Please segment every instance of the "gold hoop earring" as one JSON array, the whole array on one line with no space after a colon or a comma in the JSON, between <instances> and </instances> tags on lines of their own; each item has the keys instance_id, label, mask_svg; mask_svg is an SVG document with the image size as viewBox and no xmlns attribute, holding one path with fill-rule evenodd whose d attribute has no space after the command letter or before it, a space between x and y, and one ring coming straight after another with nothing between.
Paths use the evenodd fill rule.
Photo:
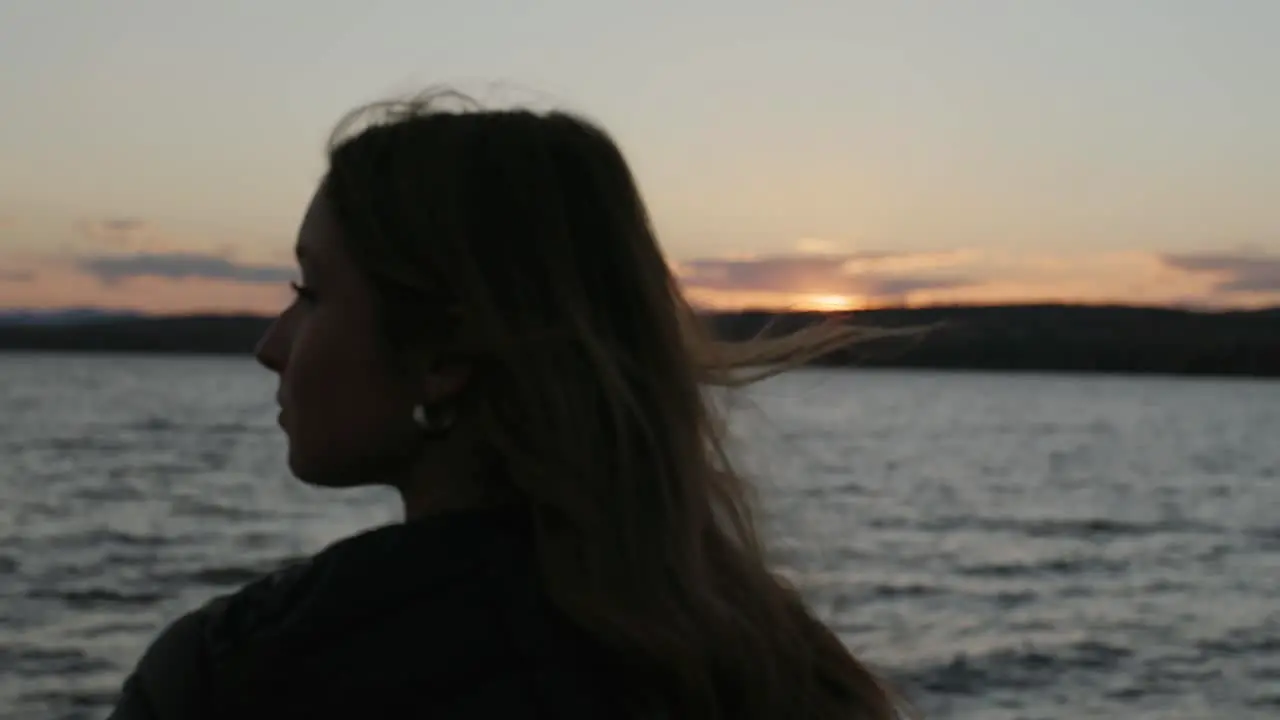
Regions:
<instances>
[{"instance_id":1,"label":"gold hoop earring","mask_svg":"<svg viewBox=\"0 0 1280 720\"><path fill-rule=\"evenodd\" d=\"M446 434L457 424L457 409L450 405L440 405L430 406L422 404L414 407L413 418L416 425L428 436L440 436Z\"/></svg>"}]
</instances>

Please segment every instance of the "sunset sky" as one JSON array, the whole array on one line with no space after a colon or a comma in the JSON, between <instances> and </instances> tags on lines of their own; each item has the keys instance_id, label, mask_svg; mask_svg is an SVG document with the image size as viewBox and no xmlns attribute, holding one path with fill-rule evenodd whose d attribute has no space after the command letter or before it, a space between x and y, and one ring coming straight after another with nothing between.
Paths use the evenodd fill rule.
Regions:
<instances>
[{"instance_id":1,"label":"sunset sky","mask_svg":"<svg viewBox=\"0 0 1280 720\"><path fill-rule=\"evenodd\" d=\"M323 143L334 121L354 105L448 82L499 105L529 102L581 111L610 129L632 161L669 257L695 300L714 306L856 307L890 303L1069 301L1220 306L1280 305L1280 7L1277 0L798 0L792 4L757 0L366 0L230 0L198 3L167 0L16 0L0 6L0 308L90 306L169 312L277 309L285 298L295 226L323 168Z\"/></svg>"}]
</instances>

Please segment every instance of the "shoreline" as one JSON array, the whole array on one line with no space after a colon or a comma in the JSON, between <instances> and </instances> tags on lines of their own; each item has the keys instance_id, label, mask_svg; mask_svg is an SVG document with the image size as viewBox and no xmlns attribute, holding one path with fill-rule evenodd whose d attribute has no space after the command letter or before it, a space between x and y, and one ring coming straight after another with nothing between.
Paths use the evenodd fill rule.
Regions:
<instances>
[{"instance_id":1,"label":"shoreline","mask_svg":"<svg viewBox=\"0 0 1280 720\"><path fill-rule=\"evenodd\" d=\"M921 336L875 339L827 355L811 365L832 367L1003 372L1103 373L1133 375L1280 377L1280 308L1254 311L1201 312L1160 308L1057 305L969 306L873 310L840 314L752 311L708 313L703 316L715 336L730 342L787 332L835 317L853 324L887 328L939 326ZM195 315L187 316L141 316L52 323L0 323L0 352L78 353L216 356L248 356L272 319L253 315Z\"/></svg>"}]
</instances>

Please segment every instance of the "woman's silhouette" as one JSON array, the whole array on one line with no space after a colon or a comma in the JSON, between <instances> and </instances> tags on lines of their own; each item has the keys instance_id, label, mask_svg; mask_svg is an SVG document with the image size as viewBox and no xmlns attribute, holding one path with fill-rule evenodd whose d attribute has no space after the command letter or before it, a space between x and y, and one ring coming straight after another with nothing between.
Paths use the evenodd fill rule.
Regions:
<instances>
[{"instance_id":1,"label":"woman's silhouette","mask_svg":"<svg viewBox=\"0 0 1280 720\"><path fill-rule=\"evenodd\" d=\"M296 246L303 283L261 342L258 360L279 377L280 422L289 439L289 468L304 482L320 486L391 485L403 496L406 521L337 542L311 559L214 601L177 621L153 643L127 682L114 718L480 718L885 719L895 717L891 694L766 566L753 522L747 486L724 455L720 426L703 393L708 386L737 384L831 350L852 338L850 329L826 326L776 340L726 346L705 337L664 260L624 157L603 130L571 114L457 108L438 96L362 108L341 124L331 143L329 168L302 222Z\"/></svg>"}]
</instances>

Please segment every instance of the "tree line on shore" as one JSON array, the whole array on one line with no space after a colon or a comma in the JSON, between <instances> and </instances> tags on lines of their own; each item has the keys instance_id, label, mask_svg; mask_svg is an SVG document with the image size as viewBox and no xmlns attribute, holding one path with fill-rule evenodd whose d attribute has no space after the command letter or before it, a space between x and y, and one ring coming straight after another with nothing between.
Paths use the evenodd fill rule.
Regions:
<instances>
[{"instance_id":1,"label":"tree line on shore","mask_svg":"<svg viewBox=\"0 0 1280 720\"><path fill-rule=\"evenodd\" d=\"M974 307L970 306L872 310L842 315L841 321L876 328L928 328L919 332L874 339L827 355L815 362L819 365L1001 371L1052 371L1223 375L1280 377L1280 309L1212 313L1160 308L1055 305ZM248 355L271 321L266 317L201 315L108 318L53 324L29 323L0 324L0 350L17 351ZM708 314L705 318L716 336L733 341L786 332L831 318L821 313L745 311Z\"/></svg>"}]
</instances>

